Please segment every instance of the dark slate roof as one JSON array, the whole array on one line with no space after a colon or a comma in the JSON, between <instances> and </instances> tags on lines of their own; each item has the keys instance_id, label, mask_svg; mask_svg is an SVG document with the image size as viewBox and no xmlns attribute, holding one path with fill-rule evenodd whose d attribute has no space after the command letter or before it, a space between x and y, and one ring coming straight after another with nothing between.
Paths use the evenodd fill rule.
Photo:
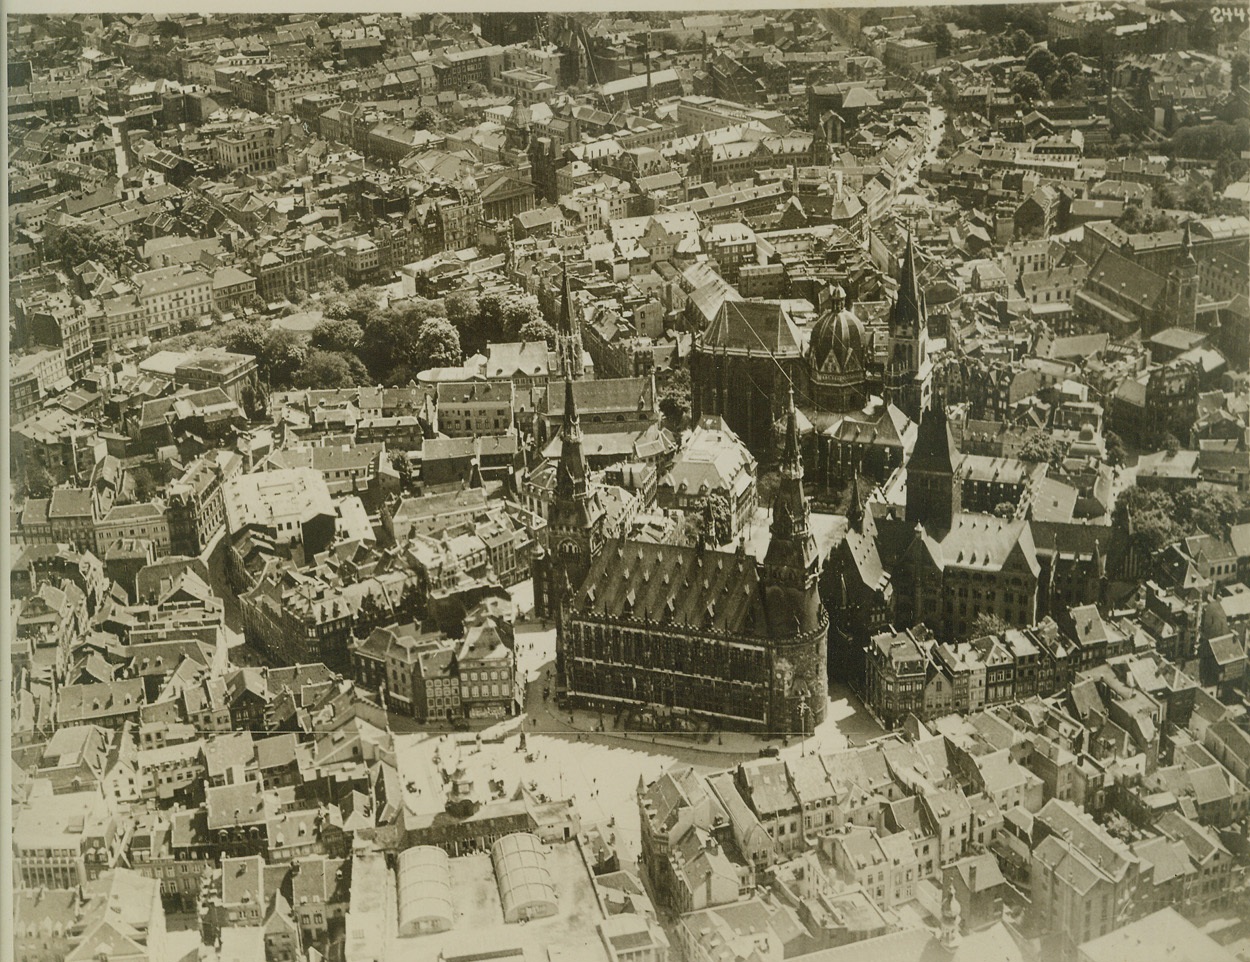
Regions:
<instances>
[{"instance_id":1,"label":"dark slate roof","mask_svg":"<svg viewBox=\"0 0 1250 962\"><path fill-rule=\"evenodd\" d=\"M761 354L771 354L778 357L799 357L801 353L800 336L788 314L781 305L773 303L725 300L713 321L707 327L703 336L703 347L708 350L723 350Z\"/></svg>"},{"instance_id":2,"label":"dark slate roof","mask_svg":"<svg viewBox=\"0 0 1250 962\"><path fill-rule=\"evenodd\" d=\"M949 425L944 407L939 399L922 414L916 441L908 466L909 470L927 470L953 473L961 459Z\"/></svg>"},{"instance_id":3,"label":"dark slate roof","mask_svg":"<svg viewBox=\"0 0 1250 962\"><path fill-rule=\"evenodd\" d=\"M592 566L577 601L581 615L593 617L648 619L656 623L746 634L764 630L756 560L744 553L728 553L683 546L665 545L646 542L624 541L606 546Z\"/></svg>"},{"instance_id":4,"label":"dark slate roof","mask_svg":"<svg viewBox=\"0 0 1250 962\"><path fill-rule=\"evenodd\" d=\"M1157 305L1166 285L1165 279L1108 248L1098 259L1088 274L1087 285L1096 291L1100 290L1114 292L1123 299L1151 310Z\"/></svg>"},{"instance_id":5,"label":"dark slate roof","mask_svg":"<svg viewBox=\"0 0 1250 962\"><path fill-rule=\"evenodd\" d=\"M583 417L624 412L649 413L655 409L651 378L632 378L575 379L573 383L574 399L578 413ZM563 417L565 403L565 385L563 380L552 380L548 385L541 409L542 413L552 418Z\"/></svg>"}]
</instances>

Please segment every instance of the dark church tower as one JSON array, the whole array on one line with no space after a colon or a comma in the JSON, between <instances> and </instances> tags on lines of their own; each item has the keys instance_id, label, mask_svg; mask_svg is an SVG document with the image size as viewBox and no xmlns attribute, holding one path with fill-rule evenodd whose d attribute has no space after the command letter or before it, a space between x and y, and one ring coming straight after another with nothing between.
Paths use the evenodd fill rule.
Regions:
<instances>
[{"instance_id":1,"label":"dark church tower","mask_svg":"<svg viewBox=\"0 0 1250 962\"><path fill-rule=\"evenodd\" d=\"M817 623L818 600L807 591L815 582L818 564L816 544L810 526L810 511L803 487L804 470L800 452L796 410L791 389L786 429L779 461L780 482L772 504L771 536L764 562L763 577L765 581L789 587L798 592L791 600L801 603L789 607L797 630L807 630Z\"/></svg>"},{"instance_id":2,"label":"dark church tower","mask_svg":"<svg viewBox=\"0 0 1250 962\"><path fill-rule=\"evenodd\" d=\"M1192 330L1197 330L1197 299L1199 283L1199 275L1198 266L1193 251L1190 223L1186 222L1183 241L1181 263L1169 273L1167 280L1167 307L1171 316L1164 319L1164 324Z\"/></svg>"},{"instance_id":3,"label":"dark church tower","mask_svg":"<svg viewBox=\"0 0 1250 962\"><path fill-rule=\"evenodd\" d=\"M818 117L813 129L813 138L811 150L811 166L829 166L831 159L831 152L828 137L828 131L826 127L827 119Z\"/></svg>"},{"instance_id":4,"label":"dark church tower","mask_svg":"<svg viewBox=\"0 0 1250 962\"><path fill-rule=\"evenodd\" d=\"M909 233L899 281L899 291L889 316L889 356L884 384L893 401L911 420L918 420L928 400L929 357L927 308L919 287L919 280L915 262L914 237Z\"/></svg>"},{"instance_id":5,"label":"dark church tower","mask_svg":"<svg viewBox=\"0 0 1250 962\"><path fill-rule=\"evenodd\" d=\"M811 525L809 505L803 489L803 473L794 397L791 389L785 436L779 464L780 482L772 506L771 538L759 574L773 664L771 728L780 732L809 732L824 719L828 699L827 662L828 616L821 601L817 584L821 565Z\"/></svg>"},{"instance_id":6,"label":"dark church tower","mask_svg":"<svg viewBox=\"0 0 1250 962\"><path fill-rule=\"evenodd\" d=\"M906 488L906 518L909 523L922 525L933 532L944 532L950 529L953 517L961 511L960 483L955 474L961 459L949 427L943 398L936 394L920 421L915 446L907 465Z\"/></svg>"},{"instance_id":7,"label":"dark church tower","mask_svg":"<svg viewBox=\"0 0 1250 962\"><path fill-rule=\"evenodd\" d=\"M534 561L535 607L541 616L558 620L561 606L568 593L581 588L593 560L603 546L604 511L597 491L591 488L574 394L574 380L565 379L565 403L561 433L561 453L557 465L554 497L550 507L547 526L543 530L545 544Z\"/></svg>"}]
</instances>

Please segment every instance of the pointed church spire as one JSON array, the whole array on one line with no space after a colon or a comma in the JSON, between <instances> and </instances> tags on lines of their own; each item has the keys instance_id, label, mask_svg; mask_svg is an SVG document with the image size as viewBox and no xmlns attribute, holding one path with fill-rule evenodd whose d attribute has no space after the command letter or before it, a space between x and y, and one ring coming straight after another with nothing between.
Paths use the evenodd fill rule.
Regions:
<instances>
[{"instance_id":1,"label":"pointed church spire","mask_svg":"<svg viewBox=\"0 0 1250 962\"><path fill-rule=\"evenodd\" d=\"M557 468L555 497L557 501L584 501L588 496L588 470L582 446L582 436L574 392L574 381L570 378L565 378L565 400L561 432L561 453Z\"/></svg>"},{"instance_id":2,"label":"pointed church spire","mask_svg":"<svg viewBox=\"0 0 1250 962\"><path fill-rule=\"evenodd\" d=\"M784 554L793 554L797 549L797 557L792 557L791 562L806 568L807 542L812 540L809 523L810 513L802 482L804 471L801 455L797 416L792 385L789 394L786 429L778 464L781 479L772 506L771 542L768 551L769 558Z\"/></svg>"},{"instance_id":3,"label":"pointed church spire","mask_svg":"<svg viewBox=\"0 0 1250 962\"><path fill-rule=\"evenodd\" d=\"M921 291L916 263L914 234L909 229L899 280L899 289L889 314L889 359L885 380L893 393L894 401L914 422L922 419L923 397L928 392L923 382L931 376L928 341L928 324L925 300Z\"/></svg>"},{"instance_id":4,"label":"pointed church spire","mask_svg":"<svg viewBox=\"0 0 1250 962\"><path fill-rule=\"evenodd\" d=\"M797 410L795 406L793 385L789 387L786 431L781 454L779 468L784 478L801 481L804 473L799 446L799 438L797 422Z\"/></svg>"},{"instance_id":5,"label":"pointed church spire","mask_svg":"<svg viewBox=\"0 0 1250 962\"><path fill-rule=\"evenodd\" d=\"M848 509L848 521L852 529L861 533L864 516L864 506L860 484L860 477L857 469L852 476Z\"/></svg>"},{"instance_id":6,"label":"pointed church spire","mask_svg":"<svg viewBox=\"0 0 1250 962\"><path fill-rule=\"evenodd\" d=\"M791 387L788 406L785 436L781 447L779 468L780 478L773 500L769 542L760 571L761 580L765 587L771 631L777 636L814 630L823 618L817 583L820 567L819 554L810 523L810 511L802 481L804 475L799 439L797 412Z\"/></svg>"},{"instance_id":7,"label":"pointed church spire","mask_svg":"<svg viewBox=\"0 0 1250 962\"><path fill-rule=\"evenodd\" d=\"M579 325L574 317L566 260L562 257L562 271L560 312L557 322L557 361L560 374L567 379L580 377L583 372L583 351Z\"/></svg>"},{"instance_id":8,"label":"pointed church spire","mask_svg":"<svg viewBox=\"0 0 1250 962\"><path fill-rule=\"evenodd\" d=\"M562 440L575 440L580 444L581 439L580 420L576 405L573 383L572 379L565 378L565 404L562 416L562 428L561 432Z\"/></svg>"},{"instance_id":9,"label":"pointed church spire","mask_svg":"<svg viewBox=\"0 0 1250 962\"><path fill-rule=\"evenodd\" d=\"M1193 251L1191 227L1192 222L1187 220L1185 224L1182 247L1184 263L1188 265L1197 263Z\"/></svg>"},{"instance_id":10,"label":"pointed church spire","mask_svg":"<svg viewBox=\"0 0 1250 962\"><path fill-rule=\"evenodd\" d=\"M900 275L898 295L891 313L891 329L897 331L912 330L918 327L922 321L922 300L915 260L914 233L909 229L902 267Z\"/></svg>"},{"instance_id":11,"label":"pointed church spire","mask_svg":"<svg viewBox=\"0 0 1250 962\"><path fill-rule=\"evenodd\" d=\"M962 459L953 438L941 392L935 390L929 407L922 415L912 453L906 467L907 477L906 521L940 530L949 530L954 518L961 510L961 483L956 471Z\"/></svg>"},{"instance_id":12,"label":"pointed church spire","mask_svg":"<svg viewBox=\"0 0 1250 962\"><path fill-rule=\"evenodd\" d=\"M572 335L572 328L571 299L567 267L567 261L561 258L562 274L562 285L559 322L559 333Z\"/></svg>"},{"instance_id":13,"label":"pointed church spire","mask_svg":"<svg viewBox=\"0 0 1250 962\"><path fill-rule=\"evenodd\" d=\"M924 411L918 427L916 440L907 469L935 470L953 472L960 459L949 424L943 396L941 390L934 390L928 409Z\"/></svg>"}]
</instances>

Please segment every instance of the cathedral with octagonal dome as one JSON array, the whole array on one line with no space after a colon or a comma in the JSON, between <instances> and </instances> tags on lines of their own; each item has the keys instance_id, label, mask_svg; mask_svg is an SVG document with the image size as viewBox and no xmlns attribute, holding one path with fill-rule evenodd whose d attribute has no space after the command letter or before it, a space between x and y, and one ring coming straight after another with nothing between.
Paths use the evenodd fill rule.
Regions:
<instances>
[{"instance_id":1,"label":"cathedral with octagonal dome","mask_svg":"<svg viewBox=\"0 0 1250 962\"><path fill-rule=\"evenodd\" d=\"M803 452L815 493L837 490L857 475L880 484L903 463L914 439L919 412L928 401L932 371L926 307L919 283L914 244L910 235L901 260L897 295L892 301L853 303L844 288L835 285L822 296L819 318L807 329L793 319L784 300L726 300L705 330L695 336L691 353L692 399L695 416L719 414L764 465L772 461L780 449L787 393L793 389L799 413Z\"/></svg>"},{"instance_id":2,"label":"cathedral with octagonal dome","mask_svg":"<svg viewBox=\"0 0 1250 962\"><path fill-rule=\"evenodd\" d=\"M832 290L832 302L829 310L823 314L812 329L808 352L808 397L815 409L833 412L845 412L862 408L867 401L868 369L874 354L873 338L862 321L846 303L846 293L839 285Z\"/></svg>"}]
</instances>

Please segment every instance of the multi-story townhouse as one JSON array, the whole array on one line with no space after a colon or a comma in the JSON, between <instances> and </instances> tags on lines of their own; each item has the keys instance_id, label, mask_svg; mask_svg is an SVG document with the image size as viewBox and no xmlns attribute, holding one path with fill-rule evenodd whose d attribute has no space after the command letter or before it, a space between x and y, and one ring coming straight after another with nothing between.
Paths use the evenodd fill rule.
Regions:
<instances>
[{"instance_id":1,"label":"multi-story townhouse","mask_svg":"<svg viewBox=\"0 0 1250 962\"><path fill-rule=\"evenodd\" d=\"M500 379L491 381L445 382L437 385L438 430L449 437L474 437L484 435L508 433L513 426L514 396L513 381Z\"/></svg>"},{"instance_id":2,"label":"multi-story townhouse","mask_svg":"<svg viewBox=\"0 0 1250 962\"><path fill-rule=\"evenodd\" d=\"M387 708L408 713L422 722L459 717L459 682L451 672L453 647L436 632L423 632L415 623L377 628L352 647L351 658L354 678L358 683L383 695Z\"/></svg>"},{"instance_id":3,"label":"multi-story townhouse","mask_svg":"<svg viewBox=\"0 0 1250 962\"><path fill-rule=\"evenodd\" d=\"M185 823L196 814L203 815L202 811L185 810L168 814L156 812L145 812L136 817L133 830L128 840L129 863L134 871L145 877L159 882L161 894L170 906L182 912L196 912L201 883L212 863L200 853L174 848L175 827Z\"/></svg>"},{"instance_id":4,"label":"multi-story townhouse","mask_svg":"<svg viewBox=\"0 0 1250 962\"><path fill-rule=\"evenodd\" d=\"M174 366L173 377L175 385L190 388L195 391L219 388L234 402L242 404L247 386L255 387L257 376L256 359L251 355L228 352L217 347L193 352Z\"/></svg>"},{"instance_id":5,"label":"multi-story townhouse","mask_svg":"<svg viewBox=\"0 0 1250 962\"><path fill-rule=\"evenodd\" d=\"M505 643L493 619L487 619L481 623L468 628L463 641L456 647L454 663L460 684L459 698L466 716L472 718L495 718L512 717L521 711L523 700L522 688L517 683L515 658L512 649Z\"/></svg>"},{"instance_id":6,"label":"multi-story townhouse","mask_svg":"<svg viewBox=\"0 0 1250 962\"><path fill-rule=\"evenodd\" d=\"M1045 836L1032 852L1033 908L1039 926L1050 933L1060 954L1071 957L1076 947L1122 926L1140 913L1139 895L1150 880L1150 869L1133 852L1071 803L1052 799L1036 815Z\"/></svg>"},{"instance_id":7,"label":"multi-story townhouse","mask_svg":"<svg viewBox=\"0 0 1250 962\"><path fill-rule=\"evenodd\" d=\"M107 801L99 791L53 795L51 784L36 782L36 787L24 805L13 814L13 869L16 881L25 888L75 889L94 879L117 864L118 822L109 810Z\"/></svg>"},{"instance_id":8,"label":"multi-story townhouse","mask_svg":"<svg viewBox=\"0 0 1250 962\"><path fill-rule=\"evenodd\" d=\"M119 543L139 539L151 542L158 558L170 554L171 544L170 529L163 502L157 501L143 504L115 505L95 523L95 540L97 553L102 556Z\"/></svg>"},{"instance_id":9,"label":"multi-story townhouse","mask_svg":"<svg viewBox=\"0 0 1250 962\"><path fill-rule=\"evenodd\" d=\"M273 566L240 598L245 634L281 663L320 661L335 670L346 670L350 664L351 633L358 604L340 589L288 567Z\"/></svg>"},{"instance_id":10,"label":"multi-story townhouse","mask_svg":"<svg viewBox=\"0 0 1250 962\"><path fill-rule=\"evenodd\" d=\"M45 397L65 389L70 383L63 349L57 348L12 356L10 360L10 418L13 423L19 422L38 411Z\"/></svg>"},{"instance_id":11,"label":"multi-story townhouse","mask_svg":"<svg viewBox=\"0 0 1250 962\"><path fill-rule=\"evenodd\" d=\"M138 302L145 315L145 335L154 340L176 333L184 326L196 323L212 310L212 275L202 270L170 266L134 274L131 279Z\"/></svg>"},{"instance_id":12,"label":"multi-story townhouse","mask_svg":"<svg viewBox=\"0 0 1250 962\"><path fill-rule=\"evenodd\" d=\"M808 840L803 826L802 805L791 787L783 762L765 759L740 764L734 771L734 783L739 793L774 841L779 851L792 852L808 847Z\"/></svg>"},{"instance_id":13,"label":"multi-story townhouse","mask_svg":"<svg viewBox=\"0 0 1250 962\"><path fill-rule=\"evenodd\" d=\"M273 170L279 162L279 143L281 139L281 131L278 125L266 123L238 124L217 134L213 140L213 152L218 168L225 172L259 173Z\"/></svg>"},{"instance_id":14,"label":"multi-story townhouse","mask_svg":"<svg viewBox=\"0 0 1250 962\"><path fill-rule=\"evenodd\" d=\"M232 452L220 452L213 456L198 458L186 467L181 477L171 482L166 489L166 513L169 529L170 553L192 556L198 556L225 525L224 484L242 469L242 457Z\"/></svg>"}]
</instances>

